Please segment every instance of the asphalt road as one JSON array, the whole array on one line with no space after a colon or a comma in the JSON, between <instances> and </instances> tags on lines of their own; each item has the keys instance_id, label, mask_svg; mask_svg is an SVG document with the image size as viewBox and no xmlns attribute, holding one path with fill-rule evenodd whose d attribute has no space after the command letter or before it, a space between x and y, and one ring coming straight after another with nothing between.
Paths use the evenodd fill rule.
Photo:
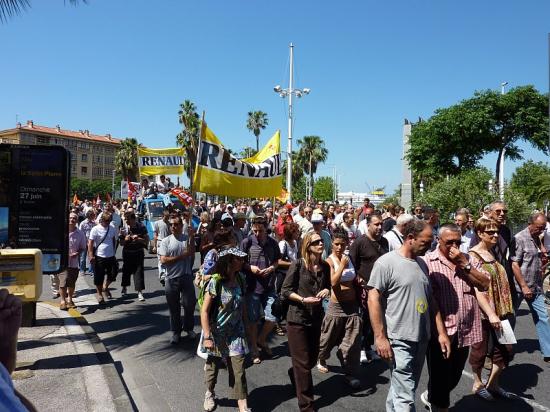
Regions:
<instances>
[{"instance_id":1,"label":"asphalt road","mask_svg":"<svg viewBox=\"0 0 550 412\"><path fill-rule=\"evenodd\" d=\"M201 411L205 389L203 381L203 360L195 355L197 342L183 339L178 346L170 345L169 316L163 290L158 280L156 256L146 255L146 302L139 302L134 291L124 298L120 298L120 274L112 289L113 299L100 309L95 302L91 276L85 277L91 289L79 291L80 295L89 294L90 298L79 310L99 336L120 368L120 372L137 410L142 411ZM544 382L550 382L550 366L542 360L534 326L526 304L520 308L516 330L517 341L515 358L509 369L504 372L501 381L503 387L520 395L523 399L516 401L499 401L491 403L481 400L471 394L472 381L468 365L459 385L452 394L451 404L454 411L494 410L515 412L528 411L550 411L550 394ZM383 411L389 383L388 367L381 360L361 368L362 389L353 392L344 382L338 362L334 355L328 362L331 372L324 375L313 370L317 406L323 411ZM255 411L297 411L297 402L287 376L290 361L285 338L275 337L272 342L274 356L258 365L248 364L246 370L249 394L249 406ZM221 371L217 384L218 411L236 410L236 402L230 399L226 371ZM424 367L418 395L427 387L427 371ZM195 332L201 331L197 312ZM417 409L421 412L424 408L418 398Z\"/></svg>"}]
</instances>

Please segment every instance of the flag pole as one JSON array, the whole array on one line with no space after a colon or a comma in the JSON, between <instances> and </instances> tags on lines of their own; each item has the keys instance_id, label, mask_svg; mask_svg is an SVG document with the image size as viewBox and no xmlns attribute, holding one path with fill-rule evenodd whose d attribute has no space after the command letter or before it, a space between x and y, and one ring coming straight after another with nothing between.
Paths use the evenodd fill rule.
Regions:
<instances>
[{"instance_id":1,"label":"flag pole","mask_svg":"<svg viewBox=\"0 0 550 412\"><path fill-rule=\"evenodd\" d=\"M191 190L192 202L193 200L192 206L193 210L195 208L196 198L196 187L194 183L195 177L196 175L198 181L200 181L200 175L198 175L199 154L199 150L201 146L201 143L203 136L205 124L205 112L203 110L200 124L199 135L198 143L195 152L196 156L196 160L192 178L194 180L190 182Z\"/></svg>"}]
</instances>

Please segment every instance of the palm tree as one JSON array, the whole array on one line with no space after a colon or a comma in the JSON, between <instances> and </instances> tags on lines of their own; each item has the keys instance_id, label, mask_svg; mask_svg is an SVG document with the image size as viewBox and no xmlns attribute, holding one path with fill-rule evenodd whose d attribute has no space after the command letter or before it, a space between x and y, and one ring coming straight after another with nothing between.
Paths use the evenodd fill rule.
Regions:
<instances>
[{"instance_id":1,"label":"palm tree","mask_svg":"<svg viewBox=\"0 0 550 412\"><path fill-rule=\"evenodd\" d=\"M251 131L255 135L256 139L256 151L259 152L259 136L262 129L265 129L268 124L268 119L267 114L261 111L250 111L248 113L247 126L246 124L247 129Z\"/></svg>"},{"instance_id":2,"label":"palm tree","mask_svg":"<svg viewBox=\"0 0 550 412\"><path fill-rule=\"evenodd\" d=\"M123 178L127 178L131 181L136 181L139 173L138 162L138 156L137 149L141 146L135 138L129 138L122 140L120 147L117 151L115 157L115 169L117 173L121 174Z\"/></svg>"},{"instance_id":3,"label":"palm tree","mask_svg":"<svg viewBox=\"0 0 550 412\"><path fill-rule=\"evenodd\" d=\"M0 0L0 23L5 23L10 18L21 13L21 12L30 7L30 0ZM86 4L87 0L69 0L70 4L76 5L80 1Z\"/></svg>"},{"instance_id":4,"label":"palm tree","mask_svg":"<svg viewBox=\"0 0 550 412\"><path fill-rule=\"evenodd\" d=\"M543 174L536 177L533 182L534 184L534 192L533 194L537 202L541 202L545 200L550 200L550 174Z\"/></svg>"},{"instance_id":5,"label":"palm tree","mask_svg":"<svg viewBox=\"0 0 550 412\"><path fill-rule=\"evenodd\" d=\"M183 125L183 130L177 135L176 140L178 145L184 148L186 156L184 161L186 173L192 185L192 183L197 157L200 129L200 121L199 116L196 110L196 106L191 100L186 100L180 105L180 109L178 112L178 117L179 123Z\"/></svg>"},{"instance_id":6,"label":"palm tree","mask_svg":"<svg viewBox=\"0 0 550 412\"><path fill-rule=\"evenodd\" d=\"M298 160L302 166L304 172L309 174L310 185L309 190L310 197L312 196L313 190L313 175L316 173L318 164L326 161L328 155L328 151L324 146L324 142L322 138L318 136L304 136L303 139L298 140L299 149L298 152Z\"/></svg>"}]
</instances>

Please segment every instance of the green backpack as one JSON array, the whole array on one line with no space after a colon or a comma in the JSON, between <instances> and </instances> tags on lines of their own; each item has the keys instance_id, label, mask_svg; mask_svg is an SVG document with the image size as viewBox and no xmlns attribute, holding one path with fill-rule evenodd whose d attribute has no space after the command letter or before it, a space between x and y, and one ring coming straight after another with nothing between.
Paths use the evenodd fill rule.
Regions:
<instances>
[{"instance_id":1,"label":"green backpack","mask_svg":"<svg viewBox=\"0 0 550 412\"><path fill-rule=\"evenodd\" d=\"M198 301L199 309L203 306L205 294L207 293L208 287L211 280L216 279L216 295L210 310L209 319L212 322L217 315L217 310L218 312L221 296L221 292L222 284L220 275L216 273L206 282L204 282L203 286L200 288L197 300ZM244 297L246 289L245 281L243 275L239 272L236 277L237 282L241 288Z\"/></svg>"}]
</instances>

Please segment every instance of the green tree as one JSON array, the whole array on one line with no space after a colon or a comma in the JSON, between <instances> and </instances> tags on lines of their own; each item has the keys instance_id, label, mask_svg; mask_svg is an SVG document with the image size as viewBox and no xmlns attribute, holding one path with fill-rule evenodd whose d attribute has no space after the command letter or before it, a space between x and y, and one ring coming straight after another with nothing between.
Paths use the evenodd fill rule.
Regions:
<instances>
[{"instance_id":1,"label":"green tree","mask_svg":"<svg viewBox=\"0 0 550 412\"><path fill-rule=\"evenodd\" d=\"M291 163L292 171L292 179L293 185L297 181L304 176L304 170L300 158L300 153L296 151L292 152L292 159ZM283 185L286 189L287 172L287 168L288 162L286 161L282 163L281 171L283 176ZM294 195L291 196L294 198Z\"/></svg>"},{"instance_id":2,"label":"green tree","mask_svg":"<svg viewBox=\"0 0 550 412\"><path fill-rule=\"evenodd\" d=\"M535 162L530 160L517 167L512 176L509 186L514 190L524 195L528 203L537 203L537 206L542 206L540 192L544 186L543 182L550 174L550 167L542 162Z\"/></svg>"},{"instance_id":3,"label":"green tree","mask_svg":"<svg viewBox=\"0 0 550 412\"><path fill-rule=\"evenodd\" d=\"M313 197L318 200L323 201L330 201L334 200L334 181L332 177L322 176L316 180L313 192Z\"/></svg>"},{"instance_id":4,"label":"green tree","mask_svg":"<svg viewBox=\"0 0 550 412\"><path fill-rule=\"evenodd\" d=\"M200 130L200 120L196 106L191 100L186 100L180 105L180 109L178 112L178 120L181 125L183 125L183 130L177 135L176 140L177 144L181 147L184 148L185 154L184 164L186 173L192 185L194 170L196 164Z\"/></svg>"},{"instance_id":5,"label":"green tree","mask_svg":"<svg viewBox=\"0 0 550 412\"><path fill-rule=\"evenodd\" d=\"M305 176L302 175L299 179L295 180L293 180L292 189L292 198L293 202L301 200L306 200L306 181Z\"/></svg>"},{"instance_id":6,"label":"green tree","mask_svg":"<svg viewBox=\"0 0 550 412\"><path fill-rule=\"evenodd\" d=\"M268 124L268 119L267 114L261 111L249 111L246 125L247 129L253 133L256 139L256 151L259 152L259 138L261 130L265 129Z\"/></svg>"},{"instance_id":7,"label":"green tree","mask_svg":"<svg viewBox=\"0 0 550 412\"><path fill-rule=\"evenodd\" d=\"M298 140L298 144L299 148L297 158L298 161L305 173L309 175L309 190L310 196L313 192L313 186L314 182L313 177L317 170L318 164L325 162L328 156L328 150L325 148L323 139L318 136L304 136L302 139Z\"/></svg>"},{"instance_id":8,"label":"green tree","mask_svg":"<svg viewBox=\"0 0 550 412\"><path fill-rule=\"evenodd\" d=\"M421 179L428 185L448 175L453 175L477 167L480 159L487 153L496 153L500 156L503 150L507 159L518 160L522 158L521 149L516 145L520 141L525 141L543 152L547 152L548 133L547 124L548 102L546 96L542 95L532 86L522 86L512 89L504 95L496 91L490 90L475 92L474 96L448 108L438 109L430 119L418 123L413 126L409 140L410 148L406 155L413 171L416 185ZM501 166L498 159L495 169L497 177Z\"/></svg>"},{"instance_id":9,"label":"green tree","mask_svg":"<svg viewBox=\"0 0 550 412\"><path fill-rule=\"evenodd\" d=\"M251 157L258 153L259 152L255 149L249 146L245 146L238 154L239 157L242 158L242 159Z\"/></svg>"},{"instance_id":10,"label":"green tree","mask_svg":"<svg viewBox=\"0 0 550 412\"><path fill-rule=\"evenodd\" d=\"M99 194L102 200L106 200L106 194L109 193L113 198L115 197L112 188L112 180L91 180L72 178L70 184L70 200L75 193L80 200L90 199L89 200L95 199ZM119 193L120 187L121 175L115 175L115 193Z\"/></svg>"},{"instance_id":11,"label":"green tree","mask_svg":"<svg viewBox=\"0 0 550 412\"><path fill-rule=\"evenodd\" d=\"M136 181L139 174L137 149L141 146L135 138L129 138L122 140L120 147L117 151L115 157L115 168L116 172L129 179L132 181Z\"/></svg>"}]
</instances>

